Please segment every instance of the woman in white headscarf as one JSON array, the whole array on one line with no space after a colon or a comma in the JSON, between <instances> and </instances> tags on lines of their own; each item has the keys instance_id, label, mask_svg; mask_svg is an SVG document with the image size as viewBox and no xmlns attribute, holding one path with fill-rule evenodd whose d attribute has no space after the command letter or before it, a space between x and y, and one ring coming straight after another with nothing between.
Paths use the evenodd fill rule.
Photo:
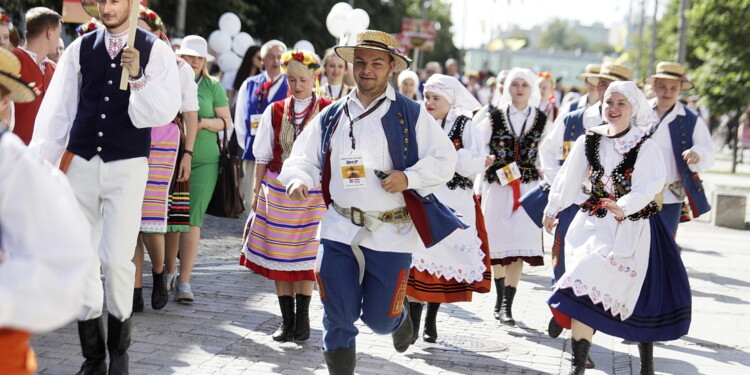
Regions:
<instances>
[{"instance_id":1,"label":"woman in white headscarf","mask_svg":"<svg viewBox=\"0 0 750 375\"><path fill-rule=\"evenodd\" d=\"M547 122L545 114L538 109L541 97L534 73L527 69L515 68L508 73L498 107L490 111L486 119L478 125L490 155L483 178L482 194L482 208L488 233L497 297L493 315L505 325L515 325L511 310L516 291L522 272L524 261L534 267L544 265L541 229L533 222L519 202L520 197L537 186L541 180L537 161L538 147Z\"/></svg>"},{"instance_id":2,"label":"woman in white headscarf","mask_svg":"<svg viewBox=\"0 0 750 375\"><path fill-rule=\"evenodd\" d=\"M687 333L690 324L691 300L687 275L674 240L658 212L658 195L663 187L667 171L657 145L643 131L658 121L645 97L633 82L612 82L604 95L603 115L607 123L590 129L586 136L578 139L552 185L544 220L545 229L551 233L558 212L573 203L580 192L581 185L587 178L592 185L590 196L572 221L565 240L566 270L557 283L548 302L558 323L565 328L572 328L573 350L573 364L570 374L582 374L594 330L640 343L641 374L653 374L653 342L677 339Z\"/></svg>"},{"instance_id":3,"label":"woman in white headscarf","mask_svg":"<svg viewBox=\"0 0 750 375\"><path fill-rule=\"evenodd\" d=\"M453 143L458 153L455 176L435 193L439 200L455 210L457 214L470 228L458 230L430 249L417 250L413 254L407 293L410 303L410 313L413 323L412 344L418 338L423 302L428 302L423 339L428 342L435 342L437 337L436 316L441 303L470 302L474 292L483 293L490 292L489 256L482 215L473 196L472 177L483 171L486 159L483 140L470 118L472 111L481 105L456 78L436 73L426 81L424 88L425 108L437 121Z\"/></svg>"}]
</instances>

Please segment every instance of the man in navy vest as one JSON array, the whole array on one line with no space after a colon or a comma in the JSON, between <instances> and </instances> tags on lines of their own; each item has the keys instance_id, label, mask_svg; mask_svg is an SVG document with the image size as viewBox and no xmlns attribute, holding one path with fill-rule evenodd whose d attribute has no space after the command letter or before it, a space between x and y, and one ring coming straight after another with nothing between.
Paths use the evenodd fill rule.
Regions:
<instances>
[{"instance_id":1,"label":"man in navy vest","mask_svg":"<svg viewBox=\"0 0 750 375\"><path fill-rule=\"evenodd\" d=\"M181 99L179 79L174 54L168 46L150 33L137 29L134 48L125 48L129 27L128 17L132 1L99 0L98 7L102 22L106 27L75 40L63 54L37 117L31 147L65 171L86 217L94 228L92 242L98 250L99 259L90 269L78 328L84 359L80 374L103 374L108 371L105 362L107 350L110 356L109 374L128 374L128 350L131 340L133 287L135 266L131 261L140 225L140 210L148 174L147 158L150 151L150 128L169 123L179 111ZM99 267L105 276L108 317L108 332L105 346L102 312L104 299ZM119 86L122 70L127 68L129 89L120 91Z\"/></svg>"},{"instance_id":2,"label":"man in navy vest","mask_svg":"<svg viewBox=\"0 0 750 375\"><path fill-rule=\"evenodd\" d=\"M588 64L585 68L584 73L580 74L577 78L583 81L587 92L577 100L571 102L563 106L561 106L557 118L562 118L567 114L581 108L587 108L599 101L599 94L597 88L598 79L597 76L600 72L602 66L598 64Z\"/></svg>"},{"instance_id":3,"label":"man in navy vest","mask_svg":"<svg viewBox=\"0 0 750 375\"><path fill-rule=\"evenodd\" d=\"M244 200L246 210L251 211L253 195L257 193L252 191L255 171L255 158L252 151L254 139L261 116L269 104L286 98L288 93L288 85L285 74L281 72L280 60L282 55L286 52L287 48L285 44L277 40L267 41L261 48L260 55L265 70L259 74L246 79L237 95L237 103L234 116L234 128L237 134L238 143L244 150L242 155L244 176L241 182L240 187Z\"/></svg>"},{"instance_id":4,"label":"man in navy vest","mask_svg":"<svg viewBox=\"0 0 750 375\"><path fill-rule=\"evenodd\" d=\"M688 111L678 99L681 91L689 89L694 86L685 76L685 68L681 64L670 62L661 62L657 64L656 73L646 79L646 83L651 84L657 97L650 102L660 120L651 130L652 137L660 147L667 170L666 185L662 194L662 209L661 214L672 233L676 233L684 200L687 199L694 218L709 211L710 207L698 175L712 166L715 156L710 132L703 119Z\"/></svg>"},{"instance_id":5,"label":"man in navy vest","mask_svg":"<svg viewBox=\"0 0 750 375\"><path fill-rule=\"evenodd\" d=\"M336 53L344 60L352 63L357 89L329 107L313 119L297 140L279 178L287 187L287 192L292 199L305 201L309 190L322 184L323 194L330 208L321 222L321 245L316 270L320 296L324 306L323 341L324 356L331 374L353 374L356 360L355 341L358 330L354 324L359 318L376 333L392 335L394 347L401 353L411 344L412 325L404 302L412 252L420 246L430 246L458 227L445 210L430 211L441 204L430 194L453 177L457 155L449 139L428 113L415 102L398 93L387 83L392 72L408 68L409 60L395 51L396 41L391 35L380 31L368 30L357 35L357 45L336 47ZM348 170L356 170L365 176L350 177Z\"/></svg>"}]
</instances>

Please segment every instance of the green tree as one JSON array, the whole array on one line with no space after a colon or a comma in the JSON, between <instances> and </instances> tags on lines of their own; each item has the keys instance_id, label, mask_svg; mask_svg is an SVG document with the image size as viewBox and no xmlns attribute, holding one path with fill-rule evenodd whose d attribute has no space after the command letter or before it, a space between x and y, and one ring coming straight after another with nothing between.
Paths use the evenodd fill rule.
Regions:
<instances>
[{"instance_id":1,"label":"green tree","mask_svg":"<svg viewBox=\"0 0 750 375\"><path fill-rule=\"evenodd\" d=\"M555 19L548 24L545 30L541 33L538 48L544 50L553 47L560 50L570 51L579 49L585 51L588 49L588 42L585 36L580 32L571 26L566 20L559 19Z\"/></svg>"}]
</instances>

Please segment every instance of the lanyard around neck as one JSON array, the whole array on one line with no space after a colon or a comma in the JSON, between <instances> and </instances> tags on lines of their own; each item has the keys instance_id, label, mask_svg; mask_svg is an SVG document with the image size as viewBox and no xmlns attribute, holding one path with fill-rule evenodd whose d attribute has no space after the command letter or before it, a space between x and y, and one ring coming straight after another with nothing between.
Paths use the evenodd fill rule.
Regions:
<instances>
[{"instance_id":1,"label":"lanyard around neck","mask_svg":"<svg viewBox=\"0 0 750 375\"><path fill-rule=\"evenodd\" d=\"M344 111L350 123L349 136L351 141L351 145L352 149L356 149L356 140L353 134L353 129L354 123L364 118L374 112L386 99L386 97L383 97L373 106L368 110L362 114L353 119L351 117L349 111L349 98L344 107Z\"/></svg>"},{"instance_id":2,"label":"lanyard around neck","mask_svg":"<svg viewBox=\"0 0 750 375\"><path fill-rule=\"evenodd\" d=\"M529 114L526 115L526 118L524 122L520 132L515 138L519 139L522 137L525 132L526 127L528 120L530 116L531 109L529 106ZM514 132L514 128L511 120L510 111L510 105L506 110L506 115L510 126L510 130Z\"/></svg>"}]
</instances>

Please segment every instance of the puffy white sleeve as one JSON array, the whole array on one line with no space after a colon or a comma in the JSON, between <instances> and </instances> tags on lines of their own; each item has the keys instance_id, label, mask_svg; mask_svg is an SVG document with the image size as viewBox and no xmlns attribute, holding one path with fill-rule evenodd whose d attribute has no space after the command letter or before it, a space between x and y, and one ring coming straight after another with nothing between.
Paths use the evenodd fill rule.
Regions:
<instances>
[{"instance_id":1,"label":"puffy white sleeve","mask_svg":"<svg viewBox=\"0 0 750 375\"><path fill-rule=\"evenodd\" d=\"M484 144L484 140L481 133L477 127L473 124L472 120L468 120L464 127L462 138L463 148L457 150L457 154L456 173L465 177L471 177L484 171L484 166L486 155Z\"/></svg>"},{"instance_id":2,"label":"puffy white sleeve","mask_svg":"<svg viewBox=\"0 0 750 375\"><path fill-rule=\"evenodd\" d=\"M492 124L489 116L486 116L477 126L479 133L483 140L484 144L485 152L489 154L489 146L492 134Z\"/></svg>"},{"instance_id":3,"label":"puffy white sleeve","mask_svg":"<svg viewBox=\"0 0 750 375\"><path fill-rule=\"evenodd\" d=\"M128 114L135 127L142 128L161 126L172 121L179 111L182 103L182 99L180 81L174 53L163 41L156 39L152 46L148 64L143 70L143 77L135 81L130 80L131 92L129 100Z\"/></svg>"},{"instance_id":4,"label":"puffy white sleeve","mask_svg":"<svg viewBox=\"0 0 750 375\"><path fill-rule=\"evenodd\" d=\"M715 153L711 136L709 129L702 118L698 116L694 129L692 137L693 141L693 147L690 149L698 154L700 159L698 163L688 165L693 172L705 172L713 166L715 159Z\"/></svg>"},{"instance_id":5,"label":"puffy white sleeve","mask_svg":"<svg viewBox=\"0 0 750 375\"><path fill-rule=\"evenodd\" d=\"M443 130L427 112L424 107L420 107L420 112L415 129L419 161L404 171L408 179L408 189L414 189L421 195L427 195L434 192L454 176L457 157L455 148Z\"/></svg>"},{"instance_id":6,"label":"puffy white sleeve","mask_svg":"<svg viewBox=\"0 0 750 375\"><path fill-rule=\"evenodd\" d=\"M273 151L274 131L272 123L273 105L269 105L263 113L257 131L255 140L252 149L256 164L268 164L273 158Z\"/></svg>"},{"instance_id":7,"label":"puffy white sleeve","mask_svg":"<svg viewBox=\"0 0 750 375\"><path fill-rule=\"evenodd\" d=\"M180 112L190 112L199 110L198 92L198 87L194 79L195 74L189 64L183 62L183 63L178 64L178 71L179 73L182 103L181 105Z\"/></svg>"},{"instance_id":8,"label":"puffy white sleeve","mask_svg":"<svg viewBox=\"0 0 750 375\"><path fill-rule=\"evenodd\" d=\"M0 196L0 302L0 327L10 327L35 332L53 331L73 320L82 308L86 275L95 261L98 252L92 246L90 224L82 211L65 175L45 160L29 150L18 137L11 133L6 133L0 140Z\"/></svg>"},{"instance_id":9,"label":"puffy white sleeve","mask_svg":"<svg viewBox=\"0 0 750 375\"><path fill-rule=\"evenodd\" d=\"M288 188L294 183L298 182L310 188L318 186L320 182L323 161L321 149L321 114L326 112L321 112L312 119L297 138L294 143L290 156L283 162L282 172L278 175L278 180Z\"/></svg>"},{"instance_id":10,"label":"puffy white sleeve","mask_svg":"<svg viewBox=\"0 0 750 375\"><path fill-rule=\"evenodd\" d=\"M647 204L653 200L656 195L663 190L666 178L666 169L661 152L658 146L654 140L650 139L643 143L639 151L632 175L632 184L630 192L617 200L617 204L622 208L626 216L630 215L644 208Z\"/></svg>"},{"instance_id":11,"label":"puffy white sleeve","mask_svg":"<svg viewBox=\"0 0 750 375\"><path fill-rule=\"evenodd\" d=\"M569 155L552 183L550 191L547 205L544 211L546 216L554 216L562 210L573 204L580 193L581 186L588 174L589 168L589 164L585 154L585 142L586 136L581 136L575 143Z\"/></svg>"},{"instance_id":12,"label":"puffy white sleeve","mask_svg":"<svg viewBox=\"0 0 750 375\"><path fill-rule=\"evenodd\" d=\"M561 167L559 163L561 151L560 149L563 144L565 124L562 115L555 122L551 129L541 143L539 147L539 159L542 171L543 171L545 180L551 184L555 179L556 176Z\"/></svg>"},{"instance_id":13,"label":"puffy white sleeve","mask_svg":"<svg viewBox=\"0 0 750 375\"><path fill-rule=\"evenodd\" d=\"M234 119L234 130L236 133L238 142L241 148L244 150L246 137L247 135L246 114L247 88L247 79L242 85L236 96Z\"/></svg>"}]
</instances>

